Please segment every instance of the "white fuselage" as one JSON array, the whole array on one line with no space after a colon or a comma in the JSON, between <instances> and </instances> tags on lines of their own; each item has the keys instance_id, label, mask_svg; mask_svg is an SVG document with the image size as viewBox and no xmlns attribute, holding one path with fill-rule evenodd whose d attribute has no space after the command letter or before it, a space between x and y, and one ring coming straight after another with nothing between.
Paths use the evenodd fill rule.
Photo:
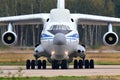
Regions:
<instances>
[{"instance_id":1,"label":"white fuselage","mask_svg":"<svg viewBox=\"0 0 120 80\"><path fill-rule=\"evenodd\" d=\"M44 26L44 28L41 35L41 44L45 51L50 55L51 55L51 59L59 60L68 59L69 59L69 55L75 52L76 50L77 52L77 48L79 43L79 36L77 30L77 24L76 26L75 22L69 22L71 23L65 22L59 22L61 23L57 22L46 22ZM55 36L59 36L57 37L60 38L62 41L63 39L61 36L57 35L58 33L64 34L66 42L64 43L66 44L54 44L54 43Z\"/></svg>"},{"instance_id":2,"label":"white fuselage","mask_svg":"<svg viewBox=\"0 0 120 80\"><path fill-rule=\"evenodd\" d=\"M71 60L74 58L72 57L80 56L85 57L83 56L85 53L85 48L83 46L79 45L79 34L78 34L76 21L72 19L70 15L70 11L67 9L52 9L50 13L50 17L44 22L44 25L43 30L41 34L41 45L39 45L39 46L35 48L35 52L39 57L42 56L46 56L48 59L53 60Z\"/></svg>"}]
</instances>

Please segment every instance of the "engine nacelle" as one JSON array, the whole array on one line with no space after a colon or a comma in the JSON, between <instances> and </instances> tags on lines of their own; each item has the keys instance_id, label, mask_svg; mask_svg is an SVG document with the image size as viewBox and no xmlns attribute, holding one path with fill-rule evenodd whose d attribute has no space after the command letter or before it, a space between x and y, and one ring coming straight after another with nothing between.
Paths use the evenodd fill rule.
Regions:
<instances>
[{"instance_id":1,"label":"engine nacelle","mask_svg":"<svg viewBox=\"0 0 120 80\"><path fill-rule=\"evenodd\" d=\"M3 33L2 38L2 42L6 45L8 46L13 45L17 42L17 37L16 33L15 33L11 31L6 31L8 32Z\"/></svg>"},{"instance_id":2,"label":"engine nacelle","mask_svg":"<svg viewBox=\"0 0 120 80\"><path fill-rule=\"evenodd\" d=\"M77 51L77 55L82 58L84 58L86 54L85 51L86 51L84 46L80 45L78 45Z\"/></svg>"},{"instance_id":3,"label":"engine nacelle","mask_svg":"<svg viewBox=\"0 0 120 80\"><path fill-rule=\"evenodd\" d=\"M114 32L109 32L105 33L105 35L103 37L103 41L105 45L112 46L116 45L118 42L118 35Z\"/></svg>"}]
</instances>

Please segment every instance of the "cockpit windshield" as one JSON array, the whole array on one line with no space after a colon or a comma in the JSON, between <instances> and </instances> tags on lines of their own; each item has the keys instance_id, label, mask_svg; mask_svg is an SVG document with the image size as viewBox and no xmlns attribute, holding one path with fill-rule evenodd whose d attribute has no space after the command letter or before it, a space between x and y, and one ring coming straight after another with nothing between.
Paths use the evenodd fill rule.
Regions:
<instances>
[{"instance_id":1,"label":"cockpit windshield","mask_svg":"<svg viewBox=\"0 0 120 80\"><path fill-rule=\"evenodd\" d=\"M70 27L66 25L52 25L48 31L51 33L55 35L57 33L61 33L66 34L70 32L71 32Z\"/></svg>"},{"instance_id":2,"label":"cockpit windshield","mask_svg":"<svg viewBox=\"0 0 120 80\"><path fill-rule=\"evenodd\" d=\"M70 30L69 26L65 25L52 25L50 28L50 30Z\"/></svg>"}]
</instances>

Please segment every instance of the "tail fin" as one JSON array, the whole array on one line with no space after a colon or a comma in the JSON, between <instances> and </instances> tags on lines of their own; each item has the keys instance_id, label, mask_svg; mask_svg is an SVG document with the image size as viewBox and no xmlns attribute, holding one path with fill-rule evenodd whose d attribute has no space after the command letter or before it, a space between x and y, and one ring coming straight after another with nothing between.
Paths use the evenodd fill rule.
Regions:
<instances>
[{"instance_id":1,"label":"tail fin","mask_svg":"<svg viewBox=\"0 0 120 80\"><path fill-rule=\"evenodd\" d=\"M65 0L57 0L57 8L60 9L64 9L65 7Z\"/></svg>"}]
</instances>

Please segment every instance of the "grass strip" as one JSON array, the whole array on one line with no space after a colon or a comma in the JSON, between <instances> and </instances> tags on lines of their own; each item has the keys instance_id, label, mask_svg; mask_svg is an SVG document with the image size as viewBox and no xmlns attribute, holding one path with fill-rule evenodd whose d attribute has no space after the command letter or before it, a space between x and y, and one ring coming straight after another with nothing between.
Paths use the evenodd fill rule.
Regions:
<instances>
[{"instance_id":1,"label":"grass strip","mask_svg":"<svg viewBox=\"0 0 120 80\"><path fill-rule=\"evenodd\" d=\"M55 77L19 77L15 78L17 77L4 78L0 78L0 80L120 80L120 76L95 76L91 77L83 76L79 77L71 76L72 77L64 76L59 76Z\"/></svg>"}]
</instances>

